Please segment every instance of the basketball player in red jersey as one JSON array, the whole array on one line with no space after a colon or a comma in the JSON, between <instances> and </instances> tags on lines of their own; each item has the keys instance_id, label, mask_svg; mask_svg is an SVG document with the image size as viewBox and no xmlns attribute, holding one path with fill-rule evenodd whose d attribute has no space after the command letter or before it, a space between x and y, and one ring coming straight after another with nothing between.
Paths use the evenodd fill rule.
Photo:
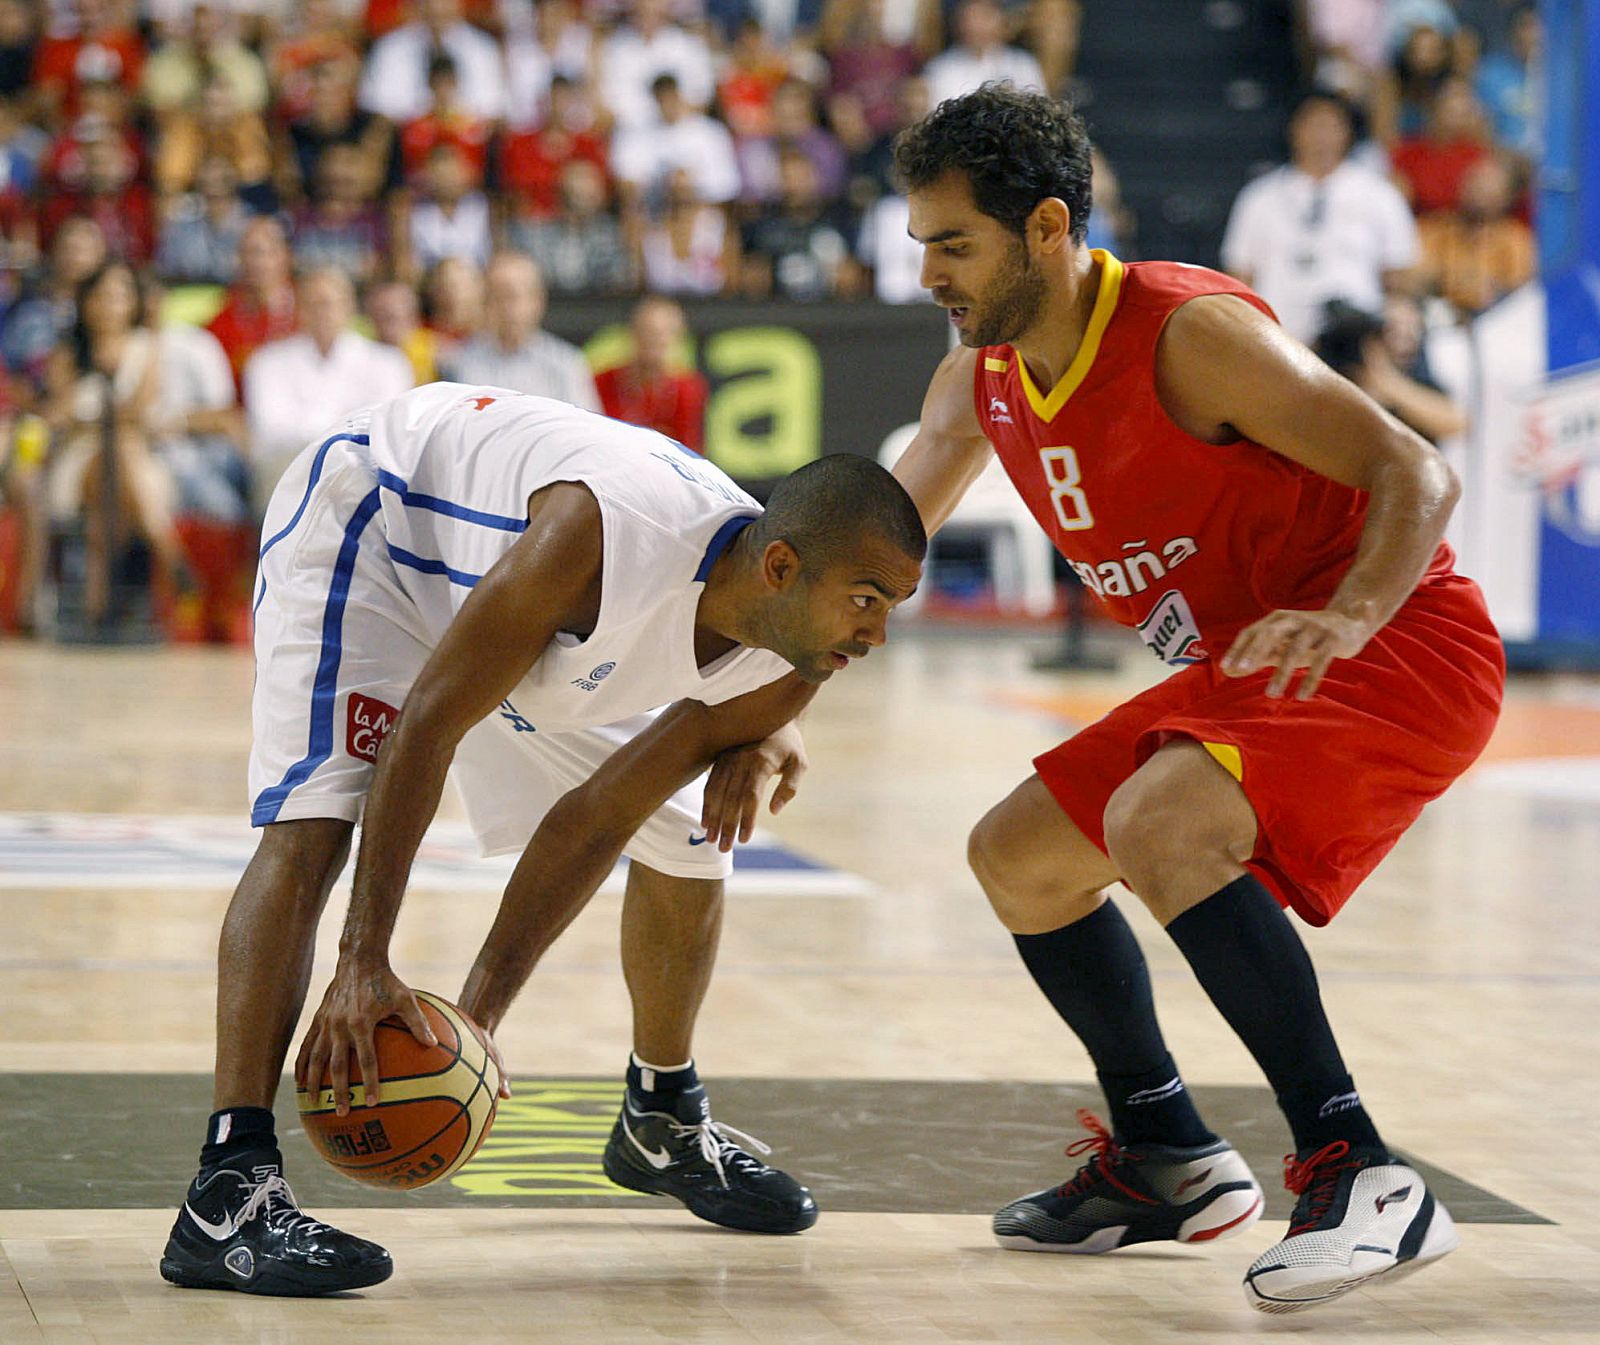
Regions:
<instances>
[{"instance_id":1,"label":"basketball player in red jersey","mask_svg":"<svg viewBox=\"0 0 1600 1345\"><path fill-rule=\"evenodd\" d=\"M1142 951L1104 888L1120 879L1151 909L1269 1079L1295 1138L1285 1182L1298 1197L1287 1236L1248 1269L1245 1294L1262 1311L1291 1312L1446 1254L1458 1242L1449 1216L1413 1169L1390 1155L1360 1099L1327 1022L1312 965L1284 909L1324 926L1422 809L1474 761L1494 728L1503 687L1503 652L1476 586L1456 573L1442 535L1459 487L1431 448L1281 331L1264 303L1240 283L1205 268L1158 262L1127 265L1084 244L1090 201L1089 141L1078 117L1046 97L990 86L945 103L901 136L895 155L910 195L910 232L925 248L922 278L961 338L932 378L916 438L896 468L933 532L995 452L1033 513L1107 611L1179 670L1035 761L1036 772L980 821L969 840L972 868L1044 994L1089 1050L1109 1106L1111 1129L1085 1111L1087 1163L1064 1185L1018 1199L995 1215L995 1234L1006 1247L1091 1253L1146 1240L1208 1241L1242 1231L1259 1217L1262 1195L1246 1165L1201 1119L1162 1039Z\"/></svg>"}]
</instances>

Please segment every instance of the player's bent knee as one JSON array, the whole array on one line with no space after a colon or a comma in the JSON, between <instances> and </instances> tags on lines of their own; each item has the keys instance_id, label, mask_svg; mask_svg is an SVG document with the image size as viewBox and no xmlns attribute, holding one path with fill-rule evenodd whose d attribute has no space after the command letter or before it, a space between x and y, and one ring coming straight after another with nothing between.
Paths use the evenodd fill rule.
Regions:
<instances>
[{"instance_id":1,"label":"player's bent knee","mask_svg":"<svg viewBox=\"0 0 1600 1345\"><path fill-rule=\"evenodd\" d=\"M355 824L339 819L317 818L274 823L263 827L257 850L251 864L251 875L261 878L283 899L298 905L309 905L319 908L348 857Z\"/></svg>"}]
</instances>

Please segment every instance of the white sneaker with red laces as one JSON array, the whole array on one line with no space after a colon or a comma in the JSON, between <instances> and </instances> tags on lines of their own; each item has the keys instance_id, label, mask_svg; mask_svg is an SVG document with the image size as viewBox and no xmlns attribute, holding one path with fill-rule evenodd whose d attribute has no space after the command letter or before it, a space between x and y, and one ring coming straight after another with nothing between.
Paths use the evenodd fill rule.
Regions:
<instances>
[{"instance_id":1,"label":"white sneaker with red laces","mask_svg":"<svg viewBox=\"0 0 1600 1345\"><path fill-rule=\"evenodd\" d=\"M1288 1313L1322 1304L1381 1277L1390 1280L1420 1268L1455 1250L1460 1242L1448 1210L1431 1196L1418 1172L1379 1149L1353 1149L1344 1141L1336 1141L1302 1161L1291 1155L1285 1158L1285 1186L1299 1196L1286 1237L1256 1260L1244 1277L1245 1294L1252 1306L1266 1313Z\"/></svg>"}]
</instances>

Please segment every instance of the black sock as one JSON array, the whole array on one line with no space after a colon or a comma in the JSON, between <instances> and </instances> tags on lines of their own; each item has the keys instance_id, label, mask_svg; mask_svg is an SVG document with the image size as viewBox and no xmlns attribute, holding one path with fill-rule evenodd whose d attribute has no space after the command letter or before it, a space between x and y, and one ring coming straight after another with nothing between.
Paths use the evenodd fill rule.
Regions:
<instances>
[{"instance_id":1,"label":"black sock","mask_svg":"<svg viewBox=\"0 0 1600 1345\"><path fill-rule=\"evenodd\" d=\"M692 1060L680 1069L665 1071L641 1064L636 1055L630 1055L627 1073L627 1087L636 1111L670 1112L686 1123L697 1124L706 1112L705 1095Z\"/></svg>"},{"instance_id":2,"label":"black sock","mask_svg":"<svg viewBox=\"0 0 1600 1345\"><path fill-rule=\"evenodd\" d=\"M1301 1157L1338 1139L1362 1147L1382 1147L1382 1141L1359 1099L1328 1024L1311 961L1289 919L1260 880L1247 873L1170 922L1166 930L1187 959L1205 991L1263 1070L1289 1123Z\"/></svg>"},{"instance_id":3,"label":"black sock","mask_svg":"<svg viewBox=\"0 0 1600 1345\"><path fill-rule=\"evenodd\" d=\"M265 1149L277 1151L277 1145L273 1112L269 1108L235 1107L214 1112L208 1122L207 1137L201 1151L200 1166L205 1171L221 1166L241 1155Z\"/></svg>"},{"instance_id":4,"label":"black sock","mask_svg":"<svg viewBox=\"0 0 1600 1345\"><path fill-rule=\"evenodd\" d=\"M1147 966L1133 932L1116 906L1108 900L1090 915L1047 934L1012 936L1029 971L1053 1007L1086 1046L1107 1099L1114 1133L1122 1143L1158 1142L1187 1148L1216 1140L1200 1118L1165 1045L1155 1013Z\"/></svg>"}]
</instances>

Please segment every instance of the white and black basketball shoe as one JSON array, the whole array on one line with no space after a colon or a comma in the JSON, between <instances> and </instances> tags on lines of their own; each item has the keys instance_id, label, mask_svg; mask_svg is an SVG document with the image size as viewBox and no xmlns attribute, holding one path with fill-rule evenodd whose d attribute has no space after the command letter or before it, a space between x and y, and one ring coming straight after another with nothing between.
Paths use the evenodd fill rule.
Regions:
<instances>
[{"instance_id":1,"label":"white and black basketball shoe","mask_svg":"<svg viewBox=\"0 0 1600 1345\"><path fill-rule=\"evenodd\" d=\"M394 1270L389 1253L376 1244L329 1227L301 1211L281 1171L280 1159L275 1151L262 1151L196 1177L178 1214L160 1264L162 1278L180 1287L223 1289L273 1296L318 1296L370 1287L388 1279Z\"/></svg>"},{"instance_id":2,"label":"white and black basketball shoe","mask_svg":"<svg viewBox=\"0 0 1600 1345\"><path fill-rule=\"evenodd\" d=\"M1189 1149L1144 1142L1123 1148L1094 1114L1083 1109L1077 1119L1091 1133L1066 1148L1068 1156L1093 1155L1066 1183L1016 1200L994 1214L992 1227L997 1242L1008 1249L1083 1254L1103 1253L1122 1246L1155 1241L1202 1242L1218 1240L1240 1233L1256 1222L1264 1205L1262 1191L1241 1156L1223 1140Z\"/></svg>"},{"instance_id":3,"label":"white and black basketball shoe","mask_svg":"<svg viewBox=\"0 0 1600 1345\"><path fill-rule=\"evenodd\" d=\"M728 1228L772 1234L799 1233L815 1224L819 1212L811 1193L791 1176L763 1162L734 1139L766 1155L771 1149L751 1136L711 1119L704 1087L697 1084L676 1097L674 1111L639 1110L630 1089L604 1151L603 1168L610 1181L631 1190L674 1197L699 1218Z\"/></svg>"},{"instance_id":4,"label":"white and black basketball shoe","mask_svg":"<svg viewBox=\"0 0 1600 1345\"><path fill-rule=\"evenodd\" d=\"M1396 1278L1438 1259L1458 1247L1459 1239L1448 1211L1431 1196L1418 1172L1379 1149L1355 1149L1341 1139L1302 1160L1292 1155L1285 1158L1285 1185L1298 1196L1286 1237L1254 1262L1243 1279L1246 1296L1251 1305L1267 1313L1289 1313L1327 1302L1371 1281Z\"/></svg>"}]
</instances>

